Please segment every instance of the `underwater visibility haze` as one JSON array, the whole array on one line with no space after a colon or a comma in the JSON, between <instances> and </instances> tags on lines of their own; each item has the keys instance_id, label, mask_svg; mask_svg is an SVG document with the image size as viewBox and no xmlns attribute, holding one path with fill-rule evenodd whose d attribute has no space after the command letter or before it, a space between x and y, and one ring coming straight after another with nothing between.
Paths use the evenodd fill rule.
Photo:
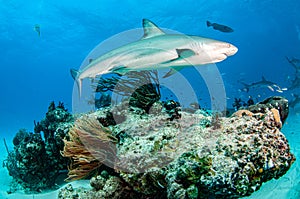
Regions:
<instances>
[{"instance_id":1,"label":"underwater visibility haze","mask_svg":"<svg viewBox=\"0 0 300 199\"><path fill-rule=\"evenodd\" d=\"M34 0L28 2L17 0L0 0L0 47L1 65L0 132L2 144L0 158L4 166L0 171L0 198L24 197L51 198L69 198L76 193L81 198L267 198L300 198L300 176L299 172L300 144L299 134L300 124L300 2L296 0L239 0L201 0L147 1L125 0L56 1ZM77 188L74 181L90 187ZM73 181L68 185L62 180Z\"/></svg>"}]
</instances>

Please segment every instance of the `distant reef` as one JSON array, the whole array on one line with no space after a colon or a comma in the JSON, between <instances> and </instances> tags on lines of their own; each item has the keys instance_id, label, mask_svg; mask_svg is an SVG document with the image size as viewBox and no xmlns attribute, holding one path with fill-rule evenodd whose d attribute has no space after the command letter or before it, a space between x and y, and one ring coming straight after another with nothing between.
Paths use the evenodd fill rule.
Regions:
<instances>
[{"instance_id":1,"label":"distant reef","mask_svg":"<svg viewBox=\"0 0 300 199\"><path fill-rule=\"evenodd\" d=\"M75 118L64 107L61 102L57 107L51 102L45 119L35 124L35 133L29 133L21 129L14 138L14 150L10 152L5 162L7 168L15 183L29 192L36 192L55 187L55 182L60 174L68 170L67 181L89 179L92 189L84 188L74 188L69 184L59 190L58 198L62 199L75 198L135 198L139 199L148 198L212 198L238 198L250 195L261 187L262 183L279 178L285 174L295 160L295 156L291 152L288 142L281 130L282 126L288 115L288 102L285 98L274 96L256 104L237 111L228 117L202 109L191 111L181 110L179 103L172 100L164 101L157 100L145 103L130 103L125 101L115 106L105 106L92 113L83 114Z\"/></svg>"}]
</instances>

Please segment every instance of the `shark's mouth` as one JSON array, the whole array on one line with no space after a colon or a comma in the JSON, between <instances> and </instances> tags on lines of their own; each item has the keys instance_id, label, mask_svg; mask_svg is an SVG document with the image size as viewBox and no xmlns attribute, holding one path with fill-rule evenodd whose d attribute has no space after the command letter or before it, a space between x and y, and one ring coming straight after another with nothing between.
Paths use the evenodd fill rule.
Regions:
<instances>
[{"instance_id":1,"label":"shark's mouth","mask_svg":"<svg viewBox=\"0 0 300 199\"><path fill-rule=\"evenodd\" d=\"M227 53L220 53L217 58L216 58L218 62L222 61L228 57Z\"/></svg>"},{"instance_id":2,"label":"shark's mouth","mask_svg":"<svg viewBox=\"0 0 300 199\"><path fill-rule=\"evenodd\" d=\"M223 54L226 58L231 55L228 53L223 53Z\"/></svg>"}]
</instances>

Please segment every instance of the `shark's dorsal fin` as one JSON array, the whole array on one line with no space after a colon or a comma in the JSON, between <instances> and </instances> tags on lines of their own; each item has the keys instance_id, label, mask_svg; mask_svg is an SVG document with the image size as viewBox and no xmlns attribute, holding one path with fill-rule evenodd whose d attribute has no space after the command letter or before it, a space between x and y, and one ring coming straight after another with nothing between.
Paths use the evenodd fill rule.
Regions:
<instances>
[{"instance_id":1,"label":"shark's dorsal fin","mask_svg":"<svg viewBox=\"0 0 300 199\"><path fill-rule=\"evenodd\" d=\"M266 81L265 77L263 75L262 77L262 81Z\"/></svg>"},{"instance_id":2,"label":"shark's dorsal fin","mask_svg":"<svg viewBox=\"0 0 300 199\"><path fill-rule=\"evenodd\" d=\"M144 35L142 38L143 39L145 39L157 36L167 34L163 32L159 27L149 20L147 19L143 19L143 23Z\"/></svg>"}]
</instances>

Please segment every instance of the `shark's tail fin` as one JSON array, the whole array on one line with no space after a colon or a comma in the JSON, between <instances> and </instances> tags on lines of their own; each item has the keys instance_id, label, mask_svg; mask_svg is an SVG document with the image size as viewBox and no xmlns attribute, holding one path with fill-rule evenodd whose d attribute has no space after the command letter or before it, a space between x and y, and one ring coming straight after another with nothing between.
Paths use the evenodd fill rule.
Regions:
<instances>
[{"instance_id":1,"label":"shark's tail fin","mask_svg":"<svg viewBox=\"0 0 300 199\"><path fill-rule=\"evenodd\" d=\"M78 78L79 76L79 72L78 71L74 69L70 69L71 75L76 82L78 88L79 96L80 98L81 96L81 83L82 83L80 79Z\"/></svg>"},{"instance_id":2,"label":"shark's tail fin","mask_svg":"<svg viewBox=\"0 0 300 199\"><path fill-rule=\"evenodd\" d=\"M294 93L290 94L295 98L299 98L299 95L298 95Z\"/></svg>"},{"instance_id":3,"label":"shark's tail fin","mask_svg":"<svg viewBox=\"0 0 300 199\"><path fill-rule=\"evenodd\" d=\"M245 86L243 87L245 88L239 90L246 92L249 92L250 85L245 83L241 81L237 81Z\"/></svg>"},{"instance_id":4,"label":"shark's tail fin","mask_svg":"<svg viewBox=\"0 0 300 199\"><path fill-rule=\"evenodd\" d=\"M207 27L213 26L212 25L212 23L208 21L206 23Z\"/></svg>"}]
</instances>

